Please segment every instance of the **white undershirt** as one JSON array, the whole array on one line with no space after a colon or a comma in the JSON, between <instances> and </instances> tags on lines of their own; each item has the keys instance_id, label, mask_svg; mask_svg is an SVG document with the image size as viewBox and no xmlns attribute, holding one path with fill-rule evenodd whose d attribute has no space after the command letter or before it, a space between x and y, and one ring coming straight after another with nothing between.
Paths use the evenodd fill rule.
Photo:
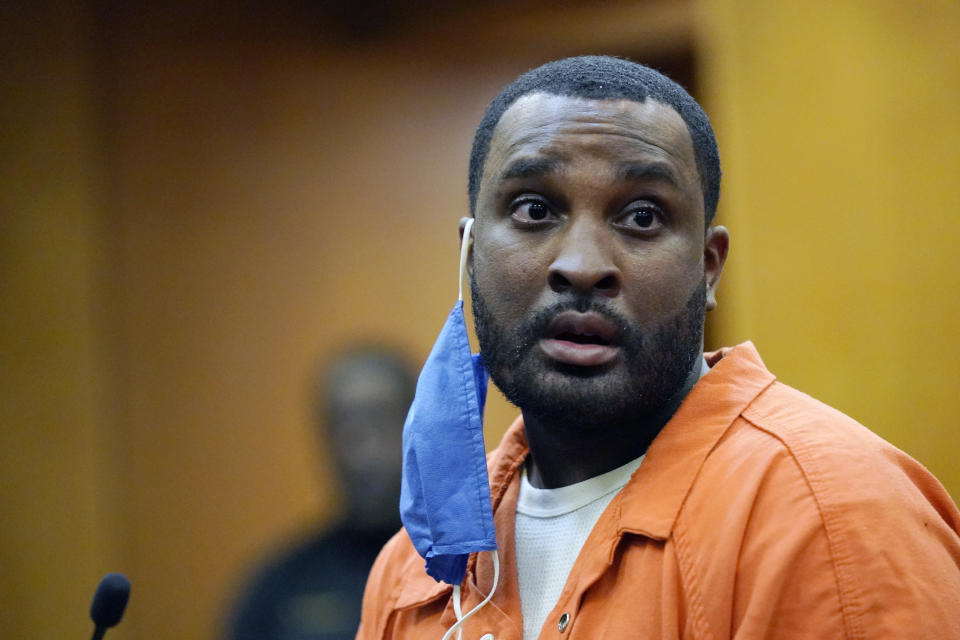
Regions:
<instances>
[{"instance_id":1,"label":"white undershirt","mask_svg":"<svg viewBox=\"0 0 960 640\"><path fill-rule=\"evenodd\" d=\"M643 460L642 456L626 464L603 474L575 484L555 489L539 489L530 484L524 468L518 500L515 533L519 589L521 601L524 640L532 640L538 637L547 616L556 604L579 552L600 516L619 490L625 485Z\"/></svg>"}]
</instances>

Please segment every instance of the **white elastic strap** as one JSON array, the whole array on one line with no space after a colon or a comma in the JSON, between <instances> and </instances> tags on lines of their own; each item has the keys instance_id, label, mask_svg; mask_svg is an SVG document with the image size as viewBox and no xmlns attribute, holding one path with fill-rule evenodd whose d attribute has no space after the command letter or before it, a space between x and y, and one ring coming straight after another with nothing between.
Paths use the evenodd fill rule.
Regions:
<instances>
[{"instance_id":1,"label":"white elastic strap","mask_svg":"<svg viewBox=\"0 0 960 640\"><path fill-rule=\"evenodd\" d=\"M455 625L457 627L457 640L462 640L462 627L460 623L463 618L462 612L461 593L460 585L454 585L453 590L453 606L457 621Z\"/></svg>"},{"instance_id":2,"label":"white elastic strap","mask_svg":"<svg viewBox=\"0 0 960 640\"><path fill-rule=\"evenodd\" d=\"M472 240L471 230L475 219L470 217L466 222L463 234L460 252L458 290L458 301L463 301L463 281L466 269L467 257L469 252L469 248Z\"/></svg>"},{"instance_id":3,"label":"white elastic strap","mask_svg":"<svg viewBox=\"0 0 960 640\"><path fill-rule=\"evenodd\" d=\"M459 585L454 585L453 601L454 611L457 617L457 622L447 630L442 639L443 640L449 640L453 632L457 631L458 640L462 637L462 623L472 616L484 606L490 602L497 588L499 580L499 562L497 550L491 550L494 567L494 581L493 586L489 594L475 607L465 615L461 615L460 590Z\"/></svg>"}]
</instances>

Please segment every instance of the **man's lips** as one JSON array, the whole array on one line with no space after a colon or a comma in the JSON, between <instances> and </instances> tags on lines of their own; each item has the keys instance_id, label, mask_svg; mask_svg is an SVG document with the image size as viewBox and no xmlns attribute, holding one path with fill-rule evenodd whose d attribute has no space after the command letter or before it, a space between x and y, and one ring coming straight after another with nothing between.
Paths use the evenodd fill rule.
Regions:
<instances>
[{"instance_id":1,"label":"man's lips","mask_svg":"<svg viewBox=\"0 0 960 640\"><path fill-rule=\"evenodd\" d=\"M539 342L540 349L550 358L561 363L585 367L600 366L608 363L618 356L620 335L618 329L604 317L596 313L583 313L571 311L566 311L555 316L548 326L544 336Z\"/></svg>"}]
</instances>

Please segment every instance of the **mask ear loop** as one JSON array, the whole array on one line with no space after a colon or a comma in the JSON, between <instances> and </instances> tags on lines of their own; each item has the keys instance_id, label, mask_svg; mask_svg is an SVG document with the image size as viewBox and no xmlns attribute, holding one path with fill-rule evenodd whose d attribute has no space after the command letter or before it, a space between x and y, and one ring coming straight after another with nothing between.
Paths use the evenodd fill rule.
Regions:
<instances>
[{"instance_id":1,"label":"mask ear loop","mask_svg":"<svg viewBox=\"0 0 960 640\"><path fill-rule=\"evenodd\" d=\"M485 599L465 615L462 614L461 603L461 592L460 585L453 585L453 606L457 621L444 635L442 640L448 640L456 630L458 640L462 640L462 625L464 621L476 613L492 599L499 582L499 559L497 550L491 551L494 568L494 583L490 592ZM463 281L466 270L467 259L473 238L471 232L475 219L471 218L466 221L464 229L460 252L459 276L458 285L458 301L463 302Z\"/></svg>"},{"instance_id":2,"label":"mask ear loop","mask_svg":"<svg viewBox=\"0 0 960 640\"><path fill-rule=\"evenodd\" d=\"M483 607L490 602L497 588L499 581L499 562L498 553L495 549L491 551L494 568L494 579L493 586L489 594L475 607L465 615L461 615L460 589L460 585L453 585L453 601L454 611L457 617L457 622L447 630L442 639L443 640L448 640L456 629L458 640L462 640L462 623L479 611Z\"/></svg>"},{"instance_id":3,"label":"mask ear loop","mask_svg":"<svg viewBox=\"0 0 960 640\"><path fill-rule=\"evenodd\" d=\"M465 224L461 245L459 265L458 294L458 301L463 301L463 281L466 270L467 258L472 241L472 236L471 232L475 219L470 217Z\"/></svg>"}]
</instances>

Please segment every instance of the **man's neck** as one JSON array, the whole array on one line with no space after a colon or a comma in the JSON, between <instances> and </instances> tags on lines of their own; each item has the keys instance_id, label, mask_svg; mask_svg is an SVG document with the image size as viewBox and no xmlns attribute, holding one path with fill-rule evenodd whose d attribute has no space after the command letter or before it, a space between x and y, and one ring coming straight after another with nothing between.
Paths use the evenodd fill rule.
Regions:
<instances>
[{"instance_id":1,"label":"man's neck","mask_svg":"<svg viewBox=\"0 0 960 640\"><path fill-rule=\"evenodd\" d=\"M674 414L695 384L706 371L703 358L697 358L683 385L655 412L645 417L618 425L584 424L574 429L558 430L549 422L524 412L525 430L531 453L527 462L528 479L536 488L553 488L567 486L607 472L643 455L655 437Z\"/></svg>"}]
</instances>

